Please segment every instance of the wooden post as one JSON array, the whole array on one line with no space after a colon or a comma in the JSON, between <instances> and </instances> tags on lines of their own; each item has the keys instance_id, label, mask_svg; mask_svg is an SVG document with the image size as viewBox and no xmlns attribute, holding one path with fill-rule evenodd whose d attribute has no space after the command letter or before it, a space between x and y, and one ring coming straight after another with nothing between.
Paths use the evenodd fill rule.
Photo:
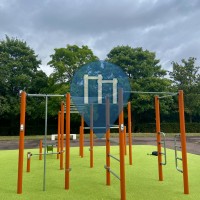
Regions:
<instances>
[{"instance_id":1,"label":"wooden post","mask_svg":"<svg viewBox=\"0 0 200 200\"><path fill-rule=\"evenodd\" d=\"M126 126L124 126L124 147L125 155L127 155L126 141Z\"/></svg>"},{"instance_id":2,"label":"wooden post","mask_svg":"<svg viewBox=\"0 0 200 200\"><path fill-rule=\"evenodd\" d=\"M31 152L27 152L27 170L25 171L30 172L30 168L31 156Z\"/></svg>"},{"instance_id":3,"label":"wooden post","mask_svg":"<svg viewBox=\"0 0 200 200\"><path fill-rule=\"evenodd\" d=\"M183 176L184 190L184 194L189 194L189 190L188 175L187 157L186 138L185 128L185 124L184 107L184 102L183 91L181 90L180 89L178 98L179 102L179 111L180 127L181 146L182 150L182 155L183 171Z\"/></svg>"},{"instance_id":4,"label":"wooden post","mask_svg":"<svg viewBox=\"0 0 200 200\"><path fill-rule=\"evenodd\" d=\"M66 145L65 162L65 189L68 190L69 188L69 181L70 165L70 96L69 92L66 96Z\"/></svg>"},{"instance_id":5,"label":"wooden post","mask_svg":"<svg viewBox=\"0 0 200 200\"><path fill-rule=\"evenodd\" d=\"M63 164L63 157L64 143L64 103L62 100L61 105L61 141L60 145L61 149L60 158L60 170L63 170L64 169Z\"/></svg>"},{"instance_id":6,"label":"wooden post","mask_svg":"<svg viewBox=\"0 0 200 200\"><path fill-rule=\"evenodd\" d=\"M41 139L39 145L39 160L42 160L42 147L43 143Z\"/></svg>"},{"instance_id":7,"label":"wooden post","mask_svg":"<svg viewBox=\"0 0 200 200\"><path fill-rule=\"evenodd\" d=\"M90 109L90 168L93 168L94 165L93 160L93 104L91 104Z\"/></svg>"},{"instance_id":8,"label":"wooden post","mask_svg":"<svg viewBox=\"0 0 200 200\"><path fill-rule=\"evenodd\" d=\"M131 102L128 102L128 128L129 142L129 164L132 165L132 129L131 114Z\"/></svg>"},{"instance_id":9,"label":"wooden post","mask_svg":"<svg viewBox=\"0 0 200 200\"><path fill-rule=\"evenodd\" d=\"M125 166L124 149L124 127L123 110L123 91L121 88L119 91L119 98L118 96L119 102L119 129L120 151L120 184L121 196L121 200L125 200L126 198L125 175Z\"/></svg>"},{"instance_id":10,"label":"wooden post","mask_svg":"<svg viewBox=\"0 0 200 200\"><path fill-rule=\"evenodd\" d=\"M57 145L57 153L61 151L60 148L60 138L61 124L61 111L59 111L58 114L58 128L57 132L58 136ZM57 154L57 159L59 159L60 158L60 154Z\"/></svg>"},{"instance_id":11,"label":"wooden post","mask_svg":"<svg viewBox=\"0 0 200 200\"><path fill-rule=\"evenodd\" d=\"M23 167L24 151L24 143L25 127L25 120L26 104L26 93L24 92L21 93L21 97L20 114L20 128L19 145L19 149L18 166L18 173L17 190L17 194L21 194L22 192L23 173Z\"/></svg>"},{"instance_id":12,"label":"wooden post","mask_svg":"<svg viewBox=\"0 0 200 200\"><path fill-rule=\"evenodd\" d=\"M110 185L110 171L107 169L110 169L110 155L109 157L110 153L110 106L109 97L106 97L106 113L105 111L106 115L106 168L107 166L106 173L106 185Z\"/></svg>"},{"instance_id":13,"label":"wooden post","mask_svg":"<svg viewBox=\"0 0 200 200\"><path fill-rule=\"evenodd\" d=\"M160 127L160 112L159 97L157 96L155 96L155 107L156 123L156 127L157 139L157 143L158 159L158 169L159 181L163 181L163 177L162 162L161 146L161 142Z\"/></svg>"},{"instance_id":14,"label":"wooden post","mask_svg":"<svg viewBox=\"0 0 200 200\"><path fill-rule=\"evenodd\" d=\"M84 119L82 114L81 119L80 134L80 140L79 138L80 142L79 140L80 144L80 154L81 158L83 158L84 152Z\"/></svg>"}]
</instances>

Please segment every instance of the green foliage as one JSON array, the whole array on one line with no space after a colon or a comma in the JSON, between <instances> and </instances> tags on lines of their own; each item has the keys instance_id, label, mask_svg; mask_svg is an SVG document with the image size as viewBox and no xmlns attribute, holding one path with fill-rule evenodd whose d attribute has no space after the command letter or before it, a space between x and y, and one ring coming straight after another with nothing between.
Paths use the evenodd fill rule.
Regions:
<instances>
[{"instance_id":1,"label":"green foliage","mask_svg":"<svg viewBox=\"0 0 200 200\"><path fill-rule=\"evenodd\" d=\"M170 71L170 76L173 81L174 87L178 90L183 90L185 95L185 110L190 116L190 122L192 122L192 116L195 114L200 114L200 92L199 94L200 88L200 70L199 72L200 67L195 65L196 58L191 57L187 60L183 59L181 64L176 63L178 62L172 62L173 67L173 71L171 73Z\"/></svg>"},{"instance_id":2,"label":"green foliage","mask_svg":"<svg viewBox=\"0 0 200 200\"><path fill-rule=\"evenodd\" d=\"M83 65L96 60L98 59L93 53L91 49L90 49L86 46L79 47L76 45L67 45L67 47L65 48L61 48L55 49L54 48L55 52L51 57L51 61L47 64L54 68L54 72L51 75L51 77L54 81L54 83L63 83L70 82L76 70Z\"/></svg>"}]
</instances>

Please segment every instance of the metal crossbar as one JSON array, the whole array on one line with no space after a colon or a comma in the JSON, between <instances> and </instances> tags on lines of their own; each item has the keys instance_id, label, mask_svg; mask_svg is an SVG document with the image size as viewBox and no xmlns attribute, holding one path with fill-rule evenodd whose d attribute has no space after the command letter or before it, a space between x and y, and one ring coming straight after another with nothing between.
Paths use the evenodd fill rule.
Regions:
<instances>
[{"instance_id":1,"label":"metal crossbar","mask_svg":"<svg viewBox=\"0 0 200 200\"><path fill-rule=\"evenodd\" d=\"M120 177L114 172L109 168L111 167L107 167L105 164L104 167L104 168L110 172L112 174L118 179L120 180Z\"/></svg>"},{"instance_id":2,"label":"metal crossbar","mask_svg":"<svg viewBox=\"0 0 200 200\"><path fill-rule=\"evenodd\" d=\"M117 126L112 126L108 128L112 129L118 129L119 128L118 124ZM93 129L105 129L107 127L93 127ZM90 129L90 127L84 127L84 129Z\"/></svg>"},{"instance_id":3,"label":"metal crossbar","mask_svg":"<svg viewBox=\"0 0 200 200\"><path fill-rule=\"evenodd\" d=\"M160 132L157 134L162 134L164 139L163 138L163 142L160 143L163 144L164 151L165 152L160 154L164 155L164 157L165 161L160 163L162 165L166 165L167 163L167 159L166 146L166 140L165 133L164 132Z\"/></svg>"},{"instance_id":4,"label":"metal crossbar","mask_svg":"<svg viewBox=\"0 0 200 200\"><path fill-rule=\"evenodd\" d=\"M120 159L119 159L114 156L110 154L107 155L110 157L111 157L119 162L120 162Z\"/></svg>"},{"instance_id":5,"label":"metal crossbar","mask_svg":"<svg viewBox=\"0 0 200 200\"><path fill-rule=\"evenodd\" d=\"M62 151L58 152L46 153L46 155L55 154L60 154L65 152L66 151ZM31 152L30 156L43 155L45 154L43 153L38 153L32 154Z\"/></svg>"},{"instance_id":6,"label":"metal crossbar","mask_svg":"<svg viewBox=\"0 0 200 200\"><path fill-rule=\"evenodd\" d=\"M178 95L178 93L175 93L171 94L159 97L157 98L161 99L174 96Z\"/></svg>"},{"instance_id":7,"label":"metal crossbar","mask_svg":"<svg viewBox=\"0 0 200 200\"><path fill-rule=\"evenodd\" d=\"M168 92L151 92L137 91L124 91L124 93L128 93L137 94L164 94L175 95L178 93Z\"/></svg>"},{"instance_id":8,"label":"metal crossbar","mask_svg":"<svg viewBox=\"0 0 200 200\"><path fill-rule=\"evenodd\" d=\"M65 95L51 94L27 94L27 96L34 97L65 97Z\"/></svg>"},{"instance_id":9,"label":"metal crossbar","mask_svg":"<svg viewBox=\"0 0 200 200\"><path fill-rule=\"evenodd\" d=\"M177 153L177 149L182 147L178 145L177 144L177 137L180 137L180 134L174 136L174 140L175 154L175 163L177 171L178 171L182 173L183 173L183 170L178 167L178 160L182 161L182 158L178 157Z\"/></svg>"}]
</instances>

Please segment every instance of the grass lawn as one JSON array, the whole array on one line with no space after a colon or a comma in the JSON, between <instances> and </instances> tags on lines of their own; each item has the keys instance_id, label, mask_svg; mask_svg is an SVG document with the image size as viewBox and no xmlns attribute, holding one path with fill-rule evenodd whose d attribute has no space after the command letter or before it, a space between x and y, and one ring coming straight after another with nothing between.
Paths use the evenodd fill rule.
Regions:
<instances>
[{"instance_id":1,"label":"grass lawn","mask_svg":"<svg viewBox=\"0 0 200 200\"><path fill-rule=\"evenodd\" d=\"M119 180L111 175L111 186L105 186L105 171L104 167L105 161L105 147L94 147L94 169L89 169L89 153L88 148L85 148L85 157L81 159L78 155L80 149L74 146L71 150L71 166L72 170L70 173L70 190L64 190L64 170L59 170L59 160L56 159L56 155L48 155L47 160L46 192L43 192L43 161L38 161L38 156L31 159L31 172L26 174L26 154L29 150L33 153L37 153L38 149L25 150L23 184L23 194L20 195L16 194L18 155L18 150L4 150L0 151L0 199L3 200L21 199L28 200L42 199L53 200L57 199L88 200L120 199L120 187ZM189 175L190 193L189 195L183 195L183 189L182 174L175 169L174 156L174 151L167 149L168 162L167 166L163 166L164 178L163 182L158 182L157 161L157 157L147 155L147 154L157 149L153 146L147 146L139 145L137 146L133 146L133 166L128 166L128 156L126 156L126 191L127 199L146 200L200 200L200 168L200 156L188 154ZM119 163L111 158L111 169L119 175ZM118 146L112 146L111 151L113 155L118 156L119 148Z\"/></svg>"}]
</instances>

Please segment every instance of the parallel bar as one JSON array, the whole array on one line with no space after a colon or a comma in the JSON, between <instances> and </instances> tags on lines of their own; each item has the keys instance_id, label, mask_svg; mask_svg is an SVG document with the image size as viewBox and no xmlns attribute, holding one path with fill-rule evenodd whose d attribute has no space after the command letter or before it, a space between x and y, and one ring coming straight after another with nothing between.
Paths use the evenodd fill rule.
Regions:
<instances>
[{"instance_id":1,"label":"parallel bar","mask_svg":"<svg viewBox=\"0 0 200 200\"><path fill-rule=\"evenodd\" d=\"M108 167L106 166L103 167L108 171L109 171L109 173L113 174L116 178L120 180L120 177Z\"/></svg>"},{"instance_id":2,"label":"parallel bar","mask_svg":"<svg viewBox=\"0 0 200 200\"><path fill-rule=\"evenodd\" d=\"M66 96L66 146L65 163L65 189L68 190L69 188L69 180L70 164L70 96L69 92Z\"/></svg>"},{"instance_id":3,"label":"parallel bar","mask_svg":"<svg viewBox=\"0 0 200 200\"><path fill-rule=\"evenodd\" d=\"M114 156L110 154L106 154L110 157L111 157L119 162L120 162L120 159L119 159Z\"/></svg>"},{"instance_id":4,"label":"parallel bar","mask_svg":"<svg viewBox=\"0 0 200 200\"><path fill-rule=\"evenodd\" d=\"M189 190L188 173L187 156L186 138L185 128L185 124L184 107L184 102L183 91L181 90L180 89L178 98L179 104L179 111L180 127L180 134L181 140L182 154L183 170L183 174L184 190L184 194L189 194Z\"/></svg>"},{"instance_id":5,"label":"parallel bar","mask_svg":"<svg viewBox=\"0 0 200 200\"><path fill-rule=\"evenodd\" d=\"M168 92L151 92L137 91L124 91L124 93L131 93L135 94L133 93L138 94L169 94L174 95L178 93Z\"/></svg>"},{"instance_id":6,"label":"parallel bar","mask_svg":"<svg viewBox=\"0 0 200 200\"><path fill-rule=\"evenodd\" d=\"M65 95L51 94L27 94L27 96L34 97L64 97Z\"/></svg>"},{"instance_id":7,"label":"parallel bar","mask_svg":"<svg viewBox=\"0 0 200 200\"><path fill-rule=\"evenodd\" d=\"M21 194L22 192L23 175L23 166L24 150L24 143L25 127L25 121L26 105L26 93L24 92L22 92L21 95L20 113L20 128L19 145L19 149L18 166L18 172L17 189L17 194Z\"/></svg>"},{"instance_id":8,"label":"parallel bar","mask_svg":"<svg viewBox=\"0 0 200 200\"><path fill-rule=\"evenodd\" d=\"M131 114L131 102L128 102L128 128L129 142L129 164L132 165L132 130L130 129L132 129Z\"/></svg>"},{"instance_id":9,"label":"parallel bar","mask_svg":"<svg viewBox=\"0 0 200 200\"><path fill-rule=\"evenodd\" d=\"M157 139L157 143L158 159L158 169L159 181L163 181L163 176L162 163L161 165L162 161L161 148L162 147L161 144L160 126L160 107L159 100L158 96L155 96L155 107L156 123L156 127Z\"/></svg>"}]
</instances>

